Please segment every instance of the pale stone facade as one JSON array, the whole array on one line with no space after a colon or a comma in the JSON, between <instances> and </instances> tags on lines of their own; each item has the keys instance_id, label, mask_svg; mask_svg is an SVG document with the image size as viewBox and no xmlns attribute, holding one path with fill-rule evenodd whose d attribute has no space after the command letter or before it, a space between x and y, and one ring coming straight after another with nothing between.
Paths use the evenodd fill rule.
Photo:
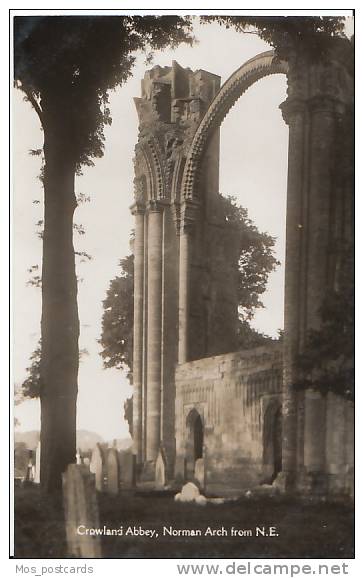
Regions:
<instances>
[{"instance_id":1,"label":"pale stone facade","mask_svg":"<svg viewBox=\"0 0 364 578\"><path fill-rule=\"evenodd\" d=\"M141 98L135 100L141 126L135 156L135 216L134 341L133 374L134 386L133 437L139 480L154 480L156 460L161 450L165 458L167 480L194 479L196 463L207 489L222 488L234 492L273 479L284 489L350 492L352 475L352 406L341 399L308 391L299 393L292 386L296 378L295 360L305 343L307 329L320 327L319 310L325 290L335 284L340 262L338 247L352 237L352 171L350 126L353 102L351 47L349 41L334 41L330 56L323 62L309 63L301 57L291 58L289 63L278 60L271 51L249 60L221 86L218 75L182 68L174 61L171 67L155 67L144 75ZM289 128L285 294L285 321L283 347L279 344L267 348L236 352L237 290L236 265L239 253L238 232L221 214L218 177L220 125L234 103L255 81L276 73L288 75L288 98L280 107Z\"/></svg>"}]
</instances>

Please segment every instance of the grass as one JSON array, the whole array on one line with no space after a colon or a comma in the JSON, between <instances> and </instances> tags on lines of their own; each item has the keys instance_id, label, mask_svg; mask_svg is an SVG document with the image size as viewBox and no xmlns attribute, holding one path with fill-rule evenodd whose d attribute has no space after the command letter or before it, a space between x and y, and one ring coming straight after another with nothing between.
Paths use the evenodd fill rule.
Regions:
<instances>
[{"instance_id":1,"label":"grass","mask_svg":"<svg viewBox=\"0 0 364 578\"><path fill-rule=\"evenodd\" d=\"M204 507L174 502L171 495L152 492L138 495L132 492L124 492L116 497L99 495L100 526L114 529L123 526L124 530L133 526L157 530L158 538L134 536L102 536L103 558L350 558L354 557L353 532L354 516L352 504L344 502L320 502L284 497L243 499L225 504L208 504ZM16 557L39 557L43 558L66 557L66 550L62 510L48 498L44 498L37 487L16 489L15 536ZM224 527L229 535L231 527L252 531L253 535L237 536L163 536L163 526L179 529L200 529L204 533L207 527L214 529ZM275 526L280 536L255 536L256 526Z\"/></svg>"}]
</instances>

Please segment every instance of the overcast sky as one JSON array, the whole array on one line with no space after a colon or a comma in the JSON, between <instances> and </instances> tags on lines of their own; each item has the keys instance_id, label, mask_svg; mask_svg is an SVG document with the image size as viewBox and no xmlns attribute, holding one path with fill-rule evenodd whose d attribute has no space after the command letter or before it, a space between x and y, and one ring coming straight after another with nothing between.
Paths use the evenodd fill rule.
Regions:
<instances>
[{"instance_id":1,"label":"overcast sky","mask_svg":"<svg viewBox=\"0 0 364 578\"><path fill-rule=\"evenodd\" d=\"M96 431L106 440L128 436L128 428L123 419L123 400L133 392L122 372L110 369L103 370L97 342L100 336L103 300L110 280L118 274L118 261L129 253L129 236L134 221L128 210L133 200L133 153L137 137L137 116L132 97L140 96L140 81L150 66L145 64L144 57L139 55L131 80L110 95L110 106L113 122L111 127L106 127L105 156L76 180L76 192L91 196L91 202L76 209L75 222L83 225L87 234L83 236L75 235L74 249L92 254L92 261L77 265L77 274L83 281L79 283L78 298L81 329L80 348L86 348L90 354L81 361L79 375L78 428ZM282 265L271 277L264 300L266 308L256 314L253 326L275 337L278 329L283 327L283 287L288 130L277 107L286 98L286 79L282 74L260 80L243 95L224 121L221 129L220 192L236 196L259 228L277 237L276 254ZM29 149L42 148L42 134L37 116L28 103L24 102L20 91L15 91L13 112L14 142L13 265L14 300L14 383L21 383L25 377L30 355L35 348L40 337L41 289L26 286L30 276L27 270L34 265L41 265L41 242L36 233L36 223L43 218L42 189L38 179L40 158L29 156ZM204 69L221 76L223 82L248 59L270 48L255 35L245 35L210 24L196 27L195 34L200 42L193 47L182 46L174 51L155 52L154 64L169 66L173 60L193 70ZM21 430L39 429L39 401L28 401L15 408Z\"/></svg>"}]
</instances>

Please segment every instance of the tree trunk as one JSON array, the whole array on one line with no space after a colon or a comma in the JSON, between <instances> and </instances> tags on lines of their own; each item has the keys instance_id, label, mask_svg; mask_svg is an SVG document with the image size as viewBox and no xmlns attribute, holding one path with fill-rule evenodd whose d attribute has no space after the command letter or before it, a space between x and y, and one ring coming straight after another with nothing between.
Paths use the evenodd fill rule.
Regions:
<instances>
[{"instance_id":1,"label":"tree trunk","mask_svg":"<svg viewBox=\"0 0 364 578\"><path fill-rule=\"evenodd\" d=\"M41 485L46 492L50 493L61 489L62 475L68 464L75 462L76 446L76 411L79 352L78 348L79 324L77 304L77 286L73 240L73 215L76 205L74 188L75 168L75 156L72 152L72 142L66 136L65 125L60 118L56 126L50 122L43 123L45 164L44 181L44 225L42 279L42 310L41 331L42 347L41 372Z\"/></svg>"}]
</instances>

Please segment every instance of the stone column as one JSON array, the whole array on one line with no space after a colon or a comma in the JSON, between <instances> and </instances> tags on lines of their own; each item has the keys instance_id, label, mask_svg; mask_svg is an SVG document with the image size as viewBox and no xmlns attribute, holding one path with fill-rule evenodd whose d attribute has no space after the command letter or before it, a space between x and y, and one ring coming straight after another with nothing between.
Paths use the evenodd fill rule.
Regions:
<instances>
[{"instance_id":1,"label":"stone column","mask_svg":"<svg viewBox=\"0 0 364 578\"><path fill-rule=\"evenodd\" d=\"M322 472L325 467L326 421L326 402L319 392L310 389L305 392L305 412L304 451L304 462L306 473L310 474L316 474Z\"/></svg>"},{"instance_id":2,"label":"stone column","mask_svg":"<svg viewBox=\"0 0 364 578\"><path fill-rule=\"evenodd\" d=\"M148 208L148 296L147 301L148 305L147 320L147 405L146 428L146 461L154 461L157 457L160 444L161 404L161 348L162 326L162 251L163 229L163 207L159 201L150 201Z\"/></svg>"},{"instance_id":3,"label":"stone column","mask_svg":"<svg viewBox=\"0 0 364 578\"><path fill-rule=\"evenodd\" d=\"M134 321L133 344L133 448L133 452L136 456L137 463L142 462L142 418L143 396L142 390L143 376L143 318L144 296L144 219L145 207L135 202L131 209L135 219L134 258Z\"/></svg>"},{"instance_id":4,"label":"stone column","mask_svg":"<svg viewBox=\"0 0 364 578\"><path fill-rule=\"evenodd\" d=\"M289 126L288 174L287 181L286 246L284 323L283 372L282 437L282 460L283 482L286 488L292 487L295 482L297 449L297 394L293 387L296 376L295 371L295 360L298 353L300 326L301 257L303 241L302 215L305 159L305 124L307 119L305 103L302 99L289 97L281 106L284 119Z\"/></svg>"},{"instance_id":5,"label":"stone column","mask_svg":"<svg viewBox=\"0 0 364 578\"><path fill-rule=\"evenodd\" d=\"M190 232L187 227L180 232L180 236L179 279L179 330L178 353L178 363L185 363L188 359L188 334L189 298L189 272L190 250Z\"/></svg>"},{"instance_id":6,"label":"stone column","mask_svg":"<svg viewBox=\"0 0 364 578\"><path fill-rule=\"evenodd\" d=\"M181 219L179 231L180 235L179 246L179 329L178 352L178 363L184 363L189 360L189 307L190 299L191 271L191 250L193 229L193 225L198 205L197 201L185 200L182 205L181 210Z\"/></svg>"},{"instance_id":7,"label":"stone column","mask_svg":"<svg viewBox=\"0 0 364 578\"><path fill-rule=\"evenodd\" d=\"M307 255L306 324L307 330L320 328L321 322L320 309L323 304L329 285L330 238L334 192L333 158L336 123L335 101L330 98L322 95L312 98L308 103L310 111L310 150ZM310 475L311 484L324 489L324 480L320 479L324 473L326 468L325 460L326 434L326 399L319 393L308 390L305 395L305 433L304 464L306 473Z\"/></svg>"},{"instance_id":8,"label":"stone column","mask_svg":"<svg viewBox=\"0 0 364 578\"><path fill-rule=\"evenodd\" d=\"M309 100L311 123L309 189L308 218L308 237L307 296L307 329L319 328L321 322L320 311L326 292L329 288L329 266L330 236L330 226L332 219L331 209L334 195L334 146L336 122L336 114L334 102L330 98L318 97Z\"/></svg>"},{"instance_id":9,"label":"stone column","mask_svg":"<svg viewBox=\"0 0 364 578\"><path fill-rule=\"evenodd\" d=\"M329 391L327 398L326 405L327 409L326 430L326 468L329 479L329 489L342 491L345 487L345 455L346 411L347 401Z\"/></svg>"}]
</instances>

